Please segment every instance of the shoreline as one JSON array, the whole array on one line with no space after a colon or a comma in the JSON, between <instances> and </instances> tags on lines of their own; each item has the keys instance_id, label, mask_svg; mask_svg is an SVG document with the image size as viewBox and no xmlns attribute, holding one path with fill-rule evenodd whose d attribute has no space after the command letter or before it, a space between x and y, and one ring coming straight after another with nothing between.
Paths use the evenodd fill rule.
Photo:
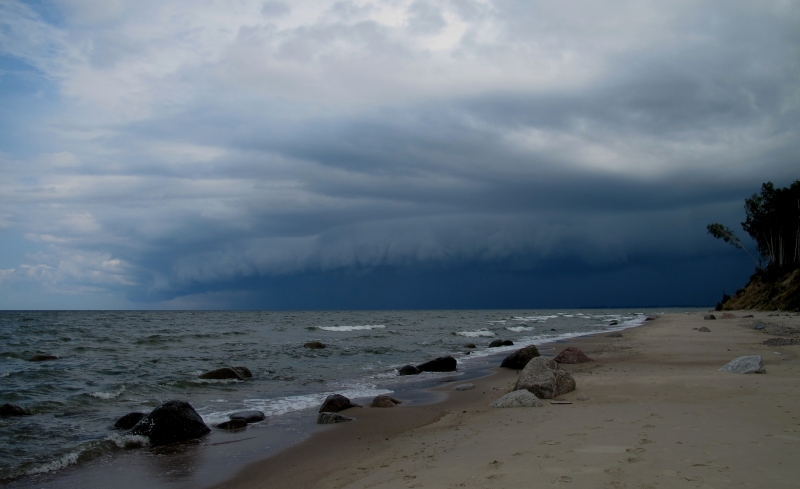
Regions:
<instances>
[{"instance_id":1,"label":"shoreline","mask_svg":"<svg viewBox=\"0 0 800 489\"><path fill-rule=\"evenodd\" d=\"M462 392L451 391L454 382L431 390L449 394L441 403L385 409L367 408L343 412L357 421L328 427L266 459L251 464L215 489L246 489L291 484L301 487L433 487L450 486L501 487L544 476L553 484L574 482L577 487L596 485L599 477L612 486L679 481L698 487L703 483L741 480L740 488L759 486L742 463L754 456L770 469L772 487L792 487L797 474L787 454L800 448L800 426L792 409L800 399L798 346L768 347L757 342L766 338L746 326L767 313L755 313L755 319L741 319L742 311L736 319L704 321L701 314L670 314L623 331L623 338L606 338L607 332L569 339L556 345L578 346L596 362L565 366L576 378L577 390L561 397L573 401L571 405L550 405L546 400L544 408L490 409L488 403L505 394L516 380L517 371L495 368L491 375L471 380L477 388ZM739 375L716 372L726 362L744 354L761 354L767 367L767 375ZM755 436L762 456L737 454L730 446L746 446ZM653 461L649 460L654 445L663 447ZM689 451L696 456L695 464L684 462ZM520 429L535 427L530 435L520 436ZM691 329L702 326L711 327L711 334ZM761 411L776 411L773 417L757 416ZM760 397L766 394L771 401L765 405ZM576 401L579 396L589 396L589 401ZM797 325L800 319L792 316L791 323ZM786 429L795 435L781 435Z\"/></svg>"}]
</instances>

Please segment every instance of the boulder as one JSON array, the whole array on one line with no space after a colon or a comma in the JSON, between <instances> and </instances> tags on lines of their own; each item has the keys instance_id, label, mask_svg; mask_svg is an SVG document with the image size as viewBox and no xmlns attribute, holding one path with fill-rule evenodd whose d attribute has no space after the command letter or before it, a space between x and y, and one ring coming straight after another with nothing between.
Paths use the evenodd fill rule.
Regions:
<instances>
[{"instance_id":1,"label":"boulder","mask_svg":"<svg viewBox=\"0 0 800 489\"><path fill-rule=\"evenodd\" d=\"M387 395L379 395L374 398L370 406L374 408L381 408L394 407L399 404L402 404L402 401L391 396Z\"/></svg>"},{"instance_id":2,"label":"boulder","mask_svg":"<svg viewBox=\"0 0 800 489\"><path fill-rule=\"evenodd\" d=\"M463 384L460 384L453 387L452 390L459 391L463 391L470 390L475 388L475 385L471 383L467 383Z\"/></svg>"},{"instance_id":3,"label":"boulder","mask_svg":"<svg viewBox=\"0 0 800 489\"><path fill-rule=\"evenodd\" d=\"M709 328L705 327L701 327L696 330L699 332L711 332L711 330Z\"/></svg>"},{"instance_id":4,"label":"boulder","mask_svg":"<svg viewBox=\"0 0 800 489\"><path fill-rule=\"evenodd\" d=\"M605 336L607 337L614 338L618 338L623 337L622 333L618 332L613 332Z\"/></svg>"},{"instance_id":5,"label":"boulder","mask_svg":"<svg viewBox=\"0 0 800 489\"><path fill-rule=\"evenodd\" d=\"M509 340L503 340L497 339L499 340L493 340L489 345L490 348L505 346L513 346L513 341Z\"/></svg>"},{"instance_id":6,"label":"boulder","mask_svg":"<svg viewBox=\"0 0 800 489\"><path fill-rule=\"evenodd\" d=\"M593 360L580 350L574 347L570 346L561 351L553 360L558 363L571 364L576 364L581 363L592 362Z\"/></svg>"},{"instance_id":7,"label":"boulder","mask_svg":"<svg viewBox=\"0 0 800 489\"><path fill-rule=\"evenodd\" d=\"M398 375L415 375L420 374L421 370L415 366L411 365L405 365L398 370Z\"/></svg>"},{"instance_id":8,"label":"boulder","mask_svg":"<svg viewBox=\"0 0 800 489\"><path fill-rule=\"evenodd\" d=\"M451 356L446 356L444 357L439 357L433 360L424 363L416 366L421 372L444 372L455 371L457 368L457 362L455 358Z\"/></svg>"},{"instance_id":9,"label":"boulder","mask_svg":"<svg viewBox=\"0 0 800 489\"><path fill-rule=\"evenodd\" d=\"M149 414L143 418L130 430L129 434L149 437L151 445L156 446L165 445L199 438L209 433L210 429L203 421L201 417L188 402L177 400L171 400L157 407Z\"/></svg>"},{"instance_id":10,"label":"boulder","mask_svg":"<svg viewBox=\"0 0 800 489\"><path fill-rule=\"evenodd\" d=\"M250 410L246 411L242 411L230 414L228 417L232 420L237 419L241 419L248 423L254 423L263 421L265 419L265 415L262 411L256 410Z\"/></svg>"},{"instance_id":11,"label":"boulder","mask_svg":"<svg viewBox=\"0 0 800 489\"><path fill-rule=\"evenodd\" d=\"M345 396L338 394L332 394L327 397L323 403L319 411L320 413L325 412L335 413L344 410L355 407L361 407L361 406L353 403Z\"/></svg>"},{"instance_id":12,"label":"boulder","mask_svg":"<svg viewBox=\"0 0 800 489\"><path fill-rule=\"evenodd\" d=\"M734 319L735 317L735 315L731 313L726 312L722 314L721 318L724 319Z\"/></svg>"},{"instance_id":13,"label":"boulder","mask_svg":"<svg viewBox=\"0 0 800 489\"><path fill-rule=\"evenodd\" d=\"M716 320L716 316L712 314L706 314L708 315L704 315L704 320Z\"/></svg>"},{"instance_id":14,"label":"boulder","mask_svg":"<svg viewBox=\"0 0 800 489\"><path fill-rule=\"evenodd\" d=\"M247 367L243 367L226 367L206 372L200 375L199 378L203 379L220 380L231 379L242 380L253 377L251 372Z\"/></svg>"},{"instance_id":15,"label":"boulder","mask_svg":"<svg viewBox=\"0 0 800 489\"><path fill-rule=\"evenodd\" d=\"M535 395L527 390L516 390L494 401L490 405L490 407L499 408L535 407L542 407L543 405Z\"/></svg>"},{"instance_id":16,"label":"boulder","mask_svg":"<svg viewBox=\"0 0 800 489\"><path fill-rule=\"evenodd\" d=\"M36 362L43 361L57 360L59 357L55 355L47 354L38 354L29 358L28 361Z\"/></svg>"},{"instance_id":17,"label":"boulder","mask_svg":"<svg viewBox=\"0 0 800 489\"><path fill-rule=\"evenodd\" d=\"M657 319L657 317L653 316L649 316L645 318L645 321L651 321Z\"/></svg>"},{"instance_id":18,"label":"boulder","mask_svg":"<svg viewBox=\"0 0 800 489\"><path fill-rule=\"evenodd\" d=\"M515 391L525 389L536 395L539 399L551 399L558 396L575 390L576 384L572 376L566 370L560 369L554 360L542 356L531 359L520 373L516 384L514 388Z\"/></svg>"},{"instance_id":19,"label":"boulder","mask_svg":"<svg viewBox=\"0 0 800 489\"><path fill-rule=\"evenodd\" d=\"M504 359L500 366L502 367L519 370L523 369L532 358L539 357L540 353L535 345L530 345L530 346L519 349Z\"/></svg>"},{"instance_id":20,"label":"boulder","mask_svg":"<svg viewBox=\"0 0 800 489\"><path fill-rule=\"evenodd\" d=\"M755 330L762 330L766 328L767 327L763 324L759 322L757 322L754 327Z\"/></svg>"},{"instance_id":21,"label":"boulder","mask_svg":"<svg viewBox=\"0 0 800 489\"><path fill-rule=\"evenodd\" d=\"M313 342L308 342L303 345L305 348L316 349L323 349L327 347L328 346L323 343L318 341L311 341Z\"/></svg>"},{"instance_id":22,"label":"boulder","mask_svg":"<svg viewBox=\"0 0 800 489\"><path fill-rule=\"evenodd\" d=\"M128 430L134 427L139 421L146 416L146 413L137 412L133 412L125 415L118 419L114 425L114 428L124 430Z\"/></svg>"},{"instance_id":23,"label":"boulder","mask_svg":"<svg viewBox=\"0 0 800 489\"><path fill-rule=\"evenodd\" d=\"M619 324L618 321L614 320L609 323L610 326L618 325Z\"/></svg>"},{"instance_id":24,"label":"boulder","mask_svg":"<svg viewBox=\"0 0 800 489\"><path fill-rule=\"evenodd\" d=\"M228 430L236 430L246 428L248 422L245 420L240 418L236 418L228 421L217 424L215 427L219 429Z\"/></svg>"},{"instance_id":25,"label":"boulder","mask_svg":"<svg viewBox=\"0 0 800 489\"><path fill-rule=\"evenodd\" d=\"M355 419L353 418L341 415L335 413L325 412L318 413L317 420L316 419L317 424L331 424L352 421Z\"/></svg>"},{"instance_id":26,"label":"boulder","mask_svg":"<svg viewBox=\"0 0 800 489\"><path fill-rule=\"evenodd\" d=\"M741 356L731 361L718 370L732 373L747 374L755 373L760 374L766 373L761 355L754 355L750 356Z\"/></svg>"},{"instance_id":27,"label":"boulder","mask_svg":"<svg viewBox=\"0 0 800 489\"><path fill-rule=\"evenodd\" d=\"M473 343L468 343L463 346L466 348L472 348L470 349L476 348L476 345Z\"/></svg>"},{"instance_id":28,"label":"boulder","mask_svg":"<svg viewBox=\"0 0 800 489\"><path fill-rule=\"evenodd\" d=\"M0 417L25 416L30 414L23 409L23 408L17 405L7 403L0 406Z\"/></svg>"}]
</instances>

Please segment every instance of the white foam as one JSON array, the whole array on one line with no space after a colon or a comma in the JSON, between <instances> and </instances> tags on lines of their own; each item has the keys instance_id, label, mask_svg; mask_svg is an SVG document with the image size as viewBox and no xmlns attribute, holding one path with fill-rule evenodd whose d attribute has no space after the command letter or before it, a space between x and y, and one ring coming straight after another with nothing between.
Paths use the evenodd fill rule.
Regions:
<instances>
[{"instance_id":1,"label":"white foam","mask_svg":"<svg viewBox=\"0 0 800 489\"><path fill-rule=\"evenodd\" d=\"M90 393L89 395L97 398L106 400L115 398L122 394L125 390L125 386L123 384L120 388L114 391L102 392L98 392Z\"/></svg>"},{"instance_id":2,"label":"white foam","mask_svg":"<svg viewBox=\"0 0 800 489\"><path fill-rule=\"evenodd\" d=\"M485 321L488 323L504 323L507 321L505 320L495 320L491 321Z\"/></svg>"},{"instance_id":3,"label":"white foam","mask_svg":"<svg viewBox=\"0 0 800 489\"><path fill-rule=\"evenodd\" d=\"M125 449L142 447L150 444L149 440L146 436L132 435L117 433L113 433L108 436L108 439L112 442L119 448Z\"/></svg>"},{"instance_id":4,"label":"white foam","mask_svg":"<svg viewBox=\"0 0 800 489\"><path fill-rule=\"evenodd\" d=\"M337 332L341 332L358 331L365 330L380 329L385 328L385 325L357 325L353 326L330 326L318 327L318 329L328 331Z\"/></svg>"},{"instance_id":5,"label":"white foam","mask_svg":"<svg viewBox=\"0 0 800 489\"><path fill-rule=\"evenodd\" d=\"M492 332L485 329L482 329L474 331L462 331L455 334L466 337L494 337L495 333Z\"/></svg>"},{"instance_id":6,"label":"white foam","mask_svg":"<svg viewBox=\"0 0 800 489\"><path fill-rule=\"evenodd\" d=\"M81 452L82 451L68 453L61 457L48 463L32 468L26 471L26 475L32 475L52 472L77 464Z\"/></svg>"},{"instance_id":7,"label":"white foam","mask_svg":"<svg viewBox=\"0 0 800 489\"><path fill-rule=\"evenodd\" d=\"M517 326L515 327L506 327L507 330L515 332L529 331L534 329L533 327Z\"/></svg>"}]
</instances>

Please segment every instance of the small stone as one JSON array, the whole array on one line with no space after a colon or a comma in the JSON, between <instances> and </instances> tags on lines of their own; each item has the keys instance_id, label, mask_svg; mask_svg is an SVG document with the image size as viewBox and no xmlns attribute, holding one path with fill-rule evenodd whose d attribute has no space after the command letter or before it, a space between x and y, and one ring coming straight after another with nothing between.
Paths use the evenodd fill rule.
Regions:
<instances>
[{"instance_id":1,"label":"small stone","mask_svg":"<svg viewBox=\"0 0 800 489\"><path fill-rule=\"evenodd\" d=\"M405 365L398 370L398 375L416 375L422 372L420 369L412 365Z\"/></svg>"},{"instance_id":2,"label":"small stone","mask_svg":"<svg viewBox=\"0 0 800 489\"><path fill-rule=\"evenodd\" d=\"M240 418L236 418L225 422L217 424L216 427L217 428L225 430L236 430L246 428L248 422L245 420Z\"/></svg>"},{"instance_id":3,"label":"small stone","mask_svg":"<svg viewBox=\"0 0 800 489\"><path fill-rule=\"evenodd\" d=\"M308 342L303 345L305 348L314 349L323 349L327 347L328 346L323 343L318 341L311 341L313 342Z\"/></svg>"},{"instance_id":4,"label":"small stone","mask_svg":"<svg viewBox=\"0 0 800 489\"><path fill-rule=\"evenodd\" d=\"M463 346L466 348L476 348L476 345L473 343L468 343Z\"/></svg>"},{"instance_id":5,"label":"small stone","mask_svg":"<svg viewBox=\"0 0 800 489\"><path fill-rule=\"evenodd\" d=\"M23 408L17 405L7 403L0 406L0 417L25 416L30 414L23 409Z\"/></svg>"},{"instance_id":6,"label":"small stone","mask_svg":"<svg viewBox=\"0 0 800 489\"><path fill-rule=\"evenodd\" d=\"M399 404L402 404L402 401L391 396L387 395L379 395L374 398L370 406L374 408L385 408L394 407Z\"/></svg>"},{"instance_id":7,"label":"small stone","mask_svg":"<svg viewBox=\"0 0 800 489\"><path fill-rule=\"evenodd\" d=\"M754 327L755 330L762 330L766 328L766 326L760 322L757 322Z\"/></svg>"},{"instance_id":8,"label":"small stone","mask_svg":"<svg viewBox=\"0 0 800 489\"><path fill-rule=\"evenodd\" d=\"M256 410L251 410L247 411L242 411L230 414L228 417L232 420L235 419L241 419L248 423L254 423L263 421L265 419L265 415L262 411Z\"/></svg>"},{"instance_id":9,"label":"small stone","mask_svg":"<svg viewBox=\"0 0 800 489\"><path fill-rule=\"evenodd\" d=\"M704 315L704 320L716 320L716 316L712 314L706 314L708 315Z\"/></svg>"},{"instance_id":10,"label":"small stone","mask_svg":"<svg viewBox=\"0 0 800 489\"><path fill-rule=\"evenodd\" d=\"M332 424L344 422L353 421L355 418L345 416L334 413L326 412L321 412L323 413L318 413L317 420L316 419L317 424Z\"/></svg>"},{"instance_id":11,"label":"small stone","mask_svg":"<svg viewBox=\"0 0 800 489\"><path fill-rule=\"evenodd\" d=\"M535 407L542 407L543 405L537 397L532 393L526 390L516 390L494 401L490 405L490 407L497 408Z\"/></svg>"},{"instance_id":12,"label":"small stone","mask_svg":"<svg viewBox=\"0 0 800 489\"><path fill-rule=\"evenodd\" d=\"M759 355L753 355L751 356L746 356L738 357L719 369L719 371L742 374L749 374L753 373L760 374L766 373L763 363L762 357Z\"/></svg>"},{"instance_id":13,"label":"small stone","mask_svg":"<svg viewBox=\"0 0 800 489\"><path fill-rule=\"evenodd\" d=\"M463 384L460 384L453 387L452 390L459 391L463 391L470 390L475 388L475 385L471 383L467 383Z\"/></svg>"},{"instance_id":14,"label":"small stone","mask_svg":"<svg viewBox=\"0 0 800 489\"><path fill-rule=\"evenodd\" d=\"M696 330L699 332L711 332L711 330L709 328L705 327L701 327Z\"/></svg>"}]
</instances>

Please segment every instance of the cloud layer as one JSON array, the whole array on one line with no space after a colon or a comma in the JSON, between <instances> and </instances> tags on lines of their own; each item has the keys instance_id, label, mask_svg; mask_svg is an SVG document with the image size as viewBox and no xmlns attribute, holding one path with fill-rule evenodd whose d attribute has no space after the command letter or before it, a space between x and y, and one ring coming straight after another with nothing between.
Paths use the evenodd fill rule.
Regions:
<instances>
[{"instance_id":1,"label":"cloud layer","mask_svg":"<svg viewBox=\"0 0 800 489\"><path fill-rule=\"evenodd\" d=\"M7 133L0 156L0 246L6 246L0 289L41 290L53 297L71 296L87 307L169 307L197 294L217 294L214 307L290 307L273 297L276 285L292 282L300 295L315 282L357 288L360 281L380 290L400 272L406 285L391 292L401 306L414 307L414 301L398 298L417 283L502 272L543 287L570 276L577 285L595 276L625 275L631 289L654 277L635 269L657 270L667 262L686 272L656 294L669 303L692 301L679 294L681 280L691 280L699 259L717 254L738 271L707 294L746 279L748 264L703 234L706 223L719 220L733 226L741 219L741 201L768 179L782 186L797 178L800 93L800 16L797 2L557 2L452 0L430 1L125 1L63 0L32 4L9 0L0 5L0 101L6 109L0 120ZM624 286L616 303L633 305ZM0 305L18 307L19 295ZM312 299L291 307L318 307Z\"/></svg>"}]
</instances>

